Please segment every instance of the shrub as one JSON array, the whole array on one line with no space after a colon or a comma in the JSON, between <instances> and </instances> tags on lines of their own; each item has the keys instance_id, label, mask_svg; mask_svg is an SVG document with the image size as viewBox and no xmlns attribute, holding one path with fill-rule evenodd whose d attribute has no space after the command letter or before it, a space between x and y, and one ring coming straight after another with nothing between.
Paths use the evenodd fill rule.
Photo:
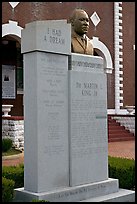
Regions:
<instances>
[{"instance_id":1,"label":"shrub","mask_svg":"<svg viewBox=\"0 0 137 204\"><path fill-rule=\"evenodd\" d=\"M12 201L12 200L14 197L14 186L15 182L12 180L2 177L2 202L8 202Z\"/></svg>"},{"instance_id":2,"label":"shrub","mask_svg":"<svg viewBox=\"0 0 137 204\"><path fill-rule=\"evenodd\" d=\"M108 159L108 163L109 177L111 178L115 178L119 180L119 187L121 188L128 189L132 190L135 186L135 160L128 159L122 158L110 157L109 155ZM6 177L2 179L2 194L3 192L2 199L4 200L12 199L13 197L13 192L11 186L13 186L13 182L9 182L9 186L10 190L9 189L8 191L7 181L5 185L5 179L11 179L10 181L14 180L14 188L19 188L24 186L24 164L21 164L17 166L3 166L2 169L2 176L4 177ZM50 201L33 199L32 202L48 202ZM5 201L3 202L7 202L9 201Z\"/></svg>"},{"instance_id":3,"label":"shrub","mask_svg":"<svg viewBox=\"0 0 137 204\"><path fill-rule=\"evenodd\" d=\"M12 143L12 140L9 138L5 138L3 139L2 140L2 152L6 152L11 149L13 141Z\"/></svg>"},{"instance_id":4,"label":"shrub","mask_svg":"<svg viewBox=\"0 0 137 204\"><path fill-rule=\"evenodd\" d=\"M24 165L22 164L23 165L13 166L3 166L2 169L2 176L8 179L10 179L14 180L15 184L15 188L19 188L24 186Z\"/></svg>"},{"instance_id":5,"label":"shrub","mask_svg":"<svg viewBox=\"0 0 137 204\"><path fill-rule=\"evenodd\" d=\"M109 176L110 178L114 178L119 179L119 186L120 188L129 189L133 189L135 186L135 160L128 159L124 158L120 158L112 157L109 156L108 158L109 170Z\"/></svg>"}]
</instances>

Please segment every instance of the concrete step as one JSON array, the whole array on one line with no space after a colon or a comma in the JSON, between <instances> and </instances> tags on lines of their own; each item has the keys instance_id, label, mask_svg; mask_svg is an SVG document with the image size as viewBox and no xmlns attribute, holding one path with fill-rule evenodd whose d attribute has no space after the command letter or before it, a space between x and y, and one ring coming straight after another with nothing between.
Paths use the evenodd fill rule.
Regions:
<instances>
[{"instance_id":1,"label":"concrete step","mask_svg":"<svg viewBox=\"0 0 137 204\"><path fill-rule=\"evenodd\" d=\"M128 141L135 140L134 133L132 133L123 126L118 122L114 119L111 119L109 116L108 121L108 142L113 142L124 141Z\"/></svg>"},{"instance_id":2,"label":"concrete step","mask_svg":"<svg viewBox=\"0 0 137 204\"><path fill-rule=\"evenodd\" d=\"M127 137L122 138L118 137L120 138L110 138L109 137L108 142L114 142L127 141L134 141L135 139L136 138L129 137L125 138Z\"/></svg>"},{"instance_id":3,"label":"concrete step","mask_svg":"<svg viewBox=\"0 0 137 204\"><path fill-rule=\"evenodd\" d=\"M93 198L85 200L79 201L80 202L135 202L135 191L127 190L123 189L119 189L119 191L117 192L106 195Z\"/></svg>"},{"instance_id":4,"label":"concrete step","mask_svg":"<svg viewBox=\"0 0 137 204\"><path fill-rule=\"evenodd\" d=\"M130 132L123 132L125 131L121 132L123 131L119 132L121 131L117 131L115 132L109 132L109 135L112 137L126 137L124 136L134 137L134 134Z\"/></svg>"},{"instance_id":5,"label":"concrete step","mask_svg":"<svg viewBox=\"0 0 137 204\"><path fill-rule=\"evenodd\" d=\"M110 129L108 130L109 134L133 134L129 132L131 131L124 129Z\"/></svg>"},{"instance_id":6,"label":"concrete step","mask_svg":"<svg viewBox=\"0 0 137 204\"><path fill-rule=\"evenodd\" d=\"M121 130L125 130L125 127L123 126L117 126L111 125L113 126L109 125L108 126L108 130L116 130L114 129Z\"/></svg>"},{"instance_id":7,"label":"concrete step","mask_svg":"<svg viewBox=\"0 0 137 204\"><path fill-rule=\"evenodd\" d=\"M109 126L120 126L120 123L112 122L114 123L108 123Z\"/></svg>"}]
</instances>

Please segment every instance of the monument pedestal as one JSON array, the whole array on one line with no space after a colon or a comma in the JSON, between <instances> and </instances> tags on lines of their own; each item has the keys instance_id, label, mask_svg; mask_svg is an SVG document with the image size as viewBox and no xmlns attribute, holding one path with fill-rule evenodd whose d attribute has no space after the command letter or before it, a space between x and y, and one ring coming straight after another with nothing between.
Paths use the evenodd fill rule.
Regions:
<instances>
[{"instance_id":1,"label":"monument pedestal","mask_svg":"<svg viewBox=\"0 0 137 204\"><path fill-rule=\"evenodd\" d=\"M136 192L123 189L119 189L118 184L118 180L116 179L110 179L110 178L104 181L87 184L75 186L73 187L66 187L51 191L39 193L35 193L24 190L24 188L20 188L16 189L16 202L30 202L34 199L39 200L45 200L51 202L111 202L109 201L116 202L134 202L134 198Z\"/></svg>"}]
</instances>

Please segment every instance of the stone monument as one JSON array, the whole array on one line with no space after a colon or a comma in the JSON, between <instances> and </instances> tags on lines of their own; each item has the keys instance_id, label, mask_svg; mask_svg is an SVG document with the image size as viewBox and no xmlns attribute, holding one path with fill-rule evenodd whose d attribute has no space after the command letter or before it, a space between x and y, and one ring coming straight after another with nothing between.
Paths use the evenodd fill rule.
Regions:
<instances>
[{"instance_id":1,"label":"stone monument","mask_svg":"<svg viewBox=\"0 0 137 204\"><path fill-rule=\"evenodd\" d=\"M25 124L24 129L24 187L15 189L16 194L15 201L28 202L33 199L46 200L52 202L74 202L85 201L90 202L113 201L134 201L134 192L121 189L119 189L118 179L109 178L108 173L108 148L107 125L107 101L106 74L103 67L103 58L71 53L71 27L66 20L50 20L48 21L37 21L27 24L25 28L22 32L22 40L21 47L24 58L24 120Z\"/></svg>"}]
</instances>

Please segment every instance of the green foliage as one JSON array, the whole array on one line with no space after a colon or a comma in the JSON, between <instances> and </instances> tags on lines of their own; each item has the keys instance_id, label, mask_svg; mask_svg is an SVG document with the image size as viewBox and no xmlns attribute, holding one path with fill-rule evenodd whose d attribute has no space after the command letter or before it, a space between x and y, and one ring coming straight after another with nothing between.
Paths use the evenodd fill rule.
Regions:
<instances>
[{"instance_id":1,"label":"green foliage","mask_svg":"<svg viewBox=\"0 0 137 204\"><path fill-rule=\"evenodd\" d=\"M8 202L12 201L12 200L14 197L14 186L15 182L12 180L2 177L2 202Z\"/></svg>"},{"instance_id":2,"label":"green foliage","mask_svg":"<svg viewBox=\"0 0 137 204\"><path fill-rule=\"evenodd\" d=\"M22 164L23 165L13 166L3 166L2 169L2 176L8 179L10 179L14 180L15 184L15 188L19 188L24 186L24 165Z\"/></svg>"},{"instance_id":3,"label":"green foliage","mask_svg":"<svg viewBox=\"0 0 137 204\"><path fill-rule=\"evenodd\" d=\"M129 189L133 189L135 186L135 160L128 159L122 158L110 157L109 155L108 160L109 179L110 178L115 178L119 180L119 186L120 188ZM4 178L2 178L2 196L3 202L9 202L13 197L13 185L15 189L16 188L19 188L24 186L24 164L21 164L17 166L3 166L2 169L2 177L6 177ZM33 199L32 202L48 202L50 201ZM11 179L10 181L6 182L5 178L6 179L8 180ZM13 183L12 181L13 179Z\"/></svg>"},{"instance_id":4,"label":"green foliage","mask_svg":"<svg viewBox=\"0 0 137 204\"><path fill-rule=\"evenodd\" d=\"M11 149L5 152L2 152L2 156L7 156L20 154L22 152L20 150L16 149L13 147Z\"/></svg>"},{"instance_id":5,"label":"green foliage","mask_svg":"<svg viewBox=\"0 0 137 204\"><path fill-rule=\"evenodd\" d=\"M110 178L114 178L119 179L119 186L120 188L129 189L133 189L135 186L135 160L128 159L124 158L120 158L112 157L109 156L108 158L109 170L109 176Z\"/></svg>"},{"instance_id":6,"label":"green foliage","mask_svg":"<svg viewBox=\"0 0 137 204\"><path fill-rule=\"evenodd\" d=\"M9 138L3 138L2 141L2 152L6 152L11 149L13 143L11 139Z\"/></svg>"}]
</instances>

